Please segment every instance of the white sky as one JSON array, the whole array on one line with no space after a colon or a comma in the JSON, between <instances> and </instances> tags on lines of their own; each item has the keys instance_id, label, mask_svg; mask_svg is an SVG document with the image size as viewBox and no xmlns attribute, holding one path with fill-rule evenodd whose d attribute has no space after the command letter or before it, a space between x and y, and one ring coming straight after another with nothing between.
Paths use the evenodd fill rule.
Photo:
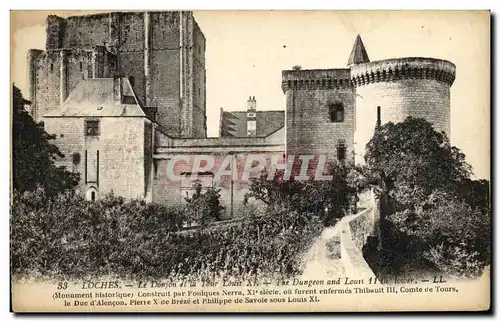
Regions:
<instances>
[{"instance_id":1,"label":"white sky","mask_svg":"<svg viewBox=\"0 0 500 322\"><path fill-rule=\"evenodd\" d=\"M473 167L477 178L490 178L490 119L489 20L486 12L374 12L346 11L342 12L322 11L196 11L195 17L206 37L207 101L208 136L218 135L219 110L221 106L226 110L245 110L248 96L256 96L258 110L285 110L285 98L281 90L281 71L300 64L304 69L323 68L344 68L356 35L360 33L371 60L412 56L431 57L449 60L457 65L457 77L451 91L451 142L463 150ZM45 19L48 12L12 12L12 81L27 95L26 53L29 48L43 49L45 45ZM76 14L73 12L57 12L58 15L66 16Z\"/></svg>"}]
</instances>

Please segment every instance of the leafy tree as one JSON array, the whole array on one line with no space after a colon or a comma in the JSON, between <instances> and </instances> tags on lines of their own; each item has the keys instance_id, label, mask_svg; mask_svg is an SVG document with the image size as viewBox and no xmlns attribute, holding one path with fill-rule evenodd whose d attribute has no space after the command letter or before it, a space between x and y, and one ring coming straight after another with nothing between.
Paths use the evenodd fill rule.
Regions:
<instances>
[{"instance_id":1,"label":"leafy tree","mask_svg":"<svg viewBox=\"0 0 500 322\"><path fill-rule=\"evenodd\" d=\"M328 175L332 175L332 180L326 181L305 181L283 180L283 171L278 171L274 180L269 180L267 171L263 171L260 177L251 179L250 190L245 196L246 200L252 198L263 202L272 211L279 212L283 210L290 211L295 211L299 213L311 213L320 216L323 220L325 224L332 224L335 220L355 211L357 199L357 191L356 170L352 164L337 163L333 163L329 165Z\"/></svg>"},{"instance_id":2,"label":"leafy tree","mask_svg":"<svg viewBox=\"0 0 500 322\"><path fill-rule=\"evenodd\" d=\"M55 160L64 156L56 146L50 143L55 137L45 132L42 123L37 124L25 109L25 106L32 103L23 98L21 92L17 87L13 86L13 123L12 127L13 179L13 188L20 192L29 191L33 191L39 186L45 189L46 193L51 196L68 189L72 189L78 184L79 178L79 174L69 172L63 167L55 165Z\"/></svg>"},{"instance_id":3,"label":"leafy tree","mask_svg":"<svg viewBox=\"0 0 500 322\"><path fill-rule=\"evenodd\" d=\"M366 162L365 173L369 181L376 184L381 197L382 225L386 255L390 254L387 260L396 268L407 267L432 266L443 272L458 276L477 276L490 261L490 226L489 183L485 180L470 180L472 172L470 165L466 163L465 156L458 148L451 146L446 134L435 131L430 123L424 120L410 117L398 124L388 123L376 128L373 138L367 145L365 157Z\"/></svg>"},{"instance_id":4,"label":"leafy tree","mask_svg":"<svg viewBox=\"0 0 500 322\"><path fill-rule=\"evenodd\" d=\"M222 212L224 208L221 204L220 199L220 189L217 189L210 187L204 189L200 181L196 181L193 185L195 190L192 196L187 196L185 199L187 203L186 212L186 217L193 222L195 222L203 226L213 221L220 221L222 218Z\"/></svg>"},{"instance_id":5,"label":"leafy tree","mask_svg":"<svg viewBox=\"0 0 500 322\"><path fill-rule=\"evenodd\" d=\"M377 183L382 193L392 200L398 199L399 209L406 209L413 206L414 202L422 202L435 190L452 192L457 190L458 184L469 178L472 172L470 165L466 163L464 154L457 148L451 145L446 135L433 130L432 124L423 119L418 119L409 117L403 122L395 124L390 122L376 129L373 137L367 145L365 156L367 167L367 176ZM391 206L396 206L393 202Z\"/></svg>"}]
</instances>

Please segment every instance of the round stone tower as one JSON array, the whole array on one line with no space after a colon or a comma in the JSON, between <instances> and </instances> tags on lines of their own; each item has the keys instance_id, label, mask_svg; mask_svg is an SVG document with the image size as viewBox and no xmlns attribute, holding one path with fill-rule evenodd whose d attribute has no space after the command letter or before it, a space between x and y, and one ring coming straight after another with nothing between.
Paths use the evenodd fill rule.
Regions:
<instances>
[{"instance_id":1,"label":"round stone tower","mask_svg":"<svg viewBox=\"0 0 500 322\"><path fill-rule=\"evenodd\" d=\"M356 99L356 122L354 138L355 146L355 156L356 162L364 162L363 158L366 145L371 138L378 120L383 124L389 122L403 122L408 116L423 118L432 123L437 131L444 131L449 137L450 131L450 88L455 78L455 65L448 61L431 58L420 58L412 57L369 62L366 54L366 59L350 59L351 77L352 82L355 87ZM358 52L366 52L363 46Z\"/></svg>"}]
</instances>

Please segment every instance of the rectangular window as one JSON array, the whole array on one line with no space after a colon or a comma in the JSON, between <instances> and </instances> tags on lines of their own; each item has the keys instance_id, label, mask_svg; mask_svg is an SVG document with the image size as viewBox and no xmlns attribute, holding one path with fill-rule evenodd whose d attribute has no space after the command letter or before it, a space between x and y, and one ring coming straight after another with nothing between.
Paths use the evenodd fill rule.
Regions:
<instances>
[{"instance_id":1,"label":"rectangular window","mask_svg":"<svg viewBox=\"0 0 500 322\"><path fill-rule=\"evenodd\" d=\"M99 136L100 132L99 125L99 121L97 120L86 120L85 123L85 135L88 136Z\"/></svg>"},{"instance_id":2,"label":"rectangular window","mask_svg":"<svg viewBox=\"0 0 500 322\"><path fill-rule=\"evenodd\" d=\"M344 108L342 104L331 104L333 105L329 105L329 117L331 122L344 122Z\"/></svg>"},{"instance_id":3,"label":"rectangular window","mask_svg":"<svg viewBox=\"0 0 500 322\"><path fill-rule=\"evenodd\" d=\"M381 125L381 110L380 106L377 106L377 122L376 124L379 128Z\"/></svg>"},{"instance_id":4,"label":"rectangular window","mask_svg":"<svg viewBox=\"0 0 500 322\"><path fill-rule=\"evenodd\" d=\"M341 144L338 146L337 147L337 159L340 161L344 161L346 157L346 149L345 145Z\"/></svg>"}]
</instances>

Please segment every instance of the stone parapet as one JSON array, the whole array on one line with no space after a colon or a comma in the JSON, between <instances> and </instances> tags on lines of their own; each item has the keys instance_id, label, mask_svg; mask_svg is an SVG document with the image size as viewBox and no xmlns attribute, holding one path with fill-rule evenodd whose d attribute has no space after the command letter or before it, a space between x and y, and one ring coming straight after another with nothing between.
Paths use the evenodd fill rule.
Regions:
<instances>
[{"instance_id":1,"label":"stone parapet","mask_svg":"<svg viewBox=\"0 0 500 322\"><path fill-rule=\"evenodd\" d=\"M301 90L321 89L344 88L348 88L353 87L350 78L350 69L314 69L312 70L288 70L282 71L282 90L285 92L290 89Z\"/></svg>"},{"instance_id":2,"label":"stone parapet","mask_svg":"<svg viewBox=\"0 0 500 322\"><path fill-rule=\"evenodd\" d=\"M351 79L354 86L358 87L372 83L394 81L404 79L431 79L446 83L451 86L455 79L456 68L454 64L449 61L431 58L407 57L408 58L389 59L360 64L351 66Z\"/></svg>"}]
</instances>

